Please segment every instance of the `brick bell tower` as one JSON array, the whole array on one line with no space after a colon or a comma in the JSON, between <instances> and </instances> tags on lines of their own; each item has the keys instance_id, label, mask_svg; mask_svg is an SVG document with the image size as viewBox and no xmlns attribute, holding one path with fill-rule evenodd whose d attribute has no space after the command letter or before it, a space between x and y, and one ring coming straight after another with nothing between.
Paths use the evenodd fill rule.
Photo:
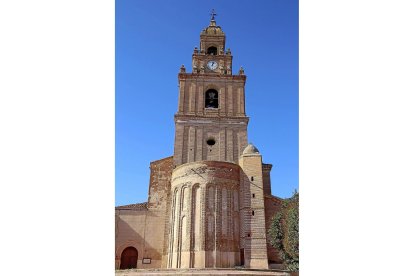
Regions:
<instances>
[{"instance_id":1,"label":"brick bell tower","mask_svg":"<svg viewBox=\"0 0 414 276\"><path fill-rule=\"evenodd\" d=\"M165 232L166 240L164 249L163 266L169 268L210 268L231 267L242 264L252 268L267 268L266 237L265 239L262 169L261 156L255 151L247 151L247 127L249 119L245 112L245 86L246 78L242 67L236 76L232 72L232 57L230 49L225 50L225 35L220 26L216 24L214 10L209 25L201 31L199 48L195 47L192 57L192 73L187 73L183 65L178 75L179 85L179 98L178 111L175 115L175 137L172 175ZM255 200L250 199L253 192ZM253 187L259 187L256 192Z\"/></svg>"},{"instance_id":2,"label":"brick bell tower","mask_svg":"<svg viewBox=\"0 0 414 276\"><path fill-rule=\"evenodd\" d=\"M200 48L195 47L192 57L192 73L187 73L183 65L178 76L179 84L179 100L178 111L175 115L175 129L174 162L176 166L190 162L206 160L237 162L240 155L247 144L247 130L248 118L245 112L245 84L246 78L242 67L236 76L232 74L232 55L230 49L225 50L225 35L220 26L216 24L214 11L213 10L209 26L201 31L200 38Z\"/></svg>"}]
</instances>

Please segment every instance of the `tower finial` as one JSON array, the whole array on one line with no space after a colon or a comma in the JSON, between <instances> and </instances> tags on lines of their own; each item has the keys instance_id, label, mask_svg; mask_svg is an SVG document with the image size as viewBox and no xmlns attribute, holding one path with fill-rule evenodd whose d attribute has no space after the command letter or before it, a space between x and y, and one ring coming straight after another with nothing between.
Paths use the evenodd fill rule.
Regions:
<instances>
[{"instance_id":1,"label":"tower finial","mask_svg":"<svg viewBox=\"0 0 414 276\"><path fill-rule=\"evenodd\" d=\"M214 9L212 9L212 11L210 15L211 15L211 20L214 21L215 20L215 16L218 14L216 14Z\"/></svg>"}]
</instances>

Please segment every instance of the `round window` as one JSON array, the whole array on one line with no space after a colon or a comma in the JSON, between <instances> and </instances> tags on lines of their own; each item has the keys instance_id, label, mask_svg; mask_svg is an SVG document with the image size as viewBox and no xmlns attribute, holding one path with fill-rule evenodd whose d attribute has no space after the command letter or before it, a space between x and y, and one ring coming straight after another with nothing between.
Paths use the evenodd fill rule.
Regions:
<instances>
[{"instance_id":1,"label":"round window","mask_svg":"<svg viewBox=\"0 0 414 276\"><path fill-rule=\"evenodd\" d=\"M209 138L207 141L207 143L210 147L211 146L215 145L215 140L213 138Z\"/></svg>"}]
</instances>

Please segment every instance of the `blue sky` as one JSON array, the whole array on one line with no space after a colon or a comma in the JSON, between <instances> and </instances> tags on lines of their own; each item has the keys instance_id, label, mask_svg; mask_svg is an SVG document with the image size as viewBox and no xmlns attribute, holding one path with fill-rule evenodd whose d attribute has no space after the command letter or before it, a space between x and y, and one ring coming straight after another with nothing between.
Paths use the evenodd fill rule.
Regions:
<instances>
[{"instance_id":1,"label":"blue sky","mask_svg":"<svg viewBox=\"0 0 414 276\"><path fill-rule=\"evenodd\" d=\"M282 197L289 197L298 185L298 1L281 0L253 1L153 1L117 0L115 8L115 66L116 74L115 117L116 205L121 205L146 201L149 182L149 162L173 155L174 133L174 122L173 117L177 109L178 97L178 87L177 74L182 63L190 70L192 52L195 46L199 46L199 37L201 30L209 24L211 8L216 10L216 23L221 26L226 35L226 47L231 49L233 56L233 74L237 73L242 65L247 76L246 89L246 112L250 119L248 130L248 140L256 145L263 157L263 162L273 164L271 176L273 194Z\"/></svg>"}]
</instances>

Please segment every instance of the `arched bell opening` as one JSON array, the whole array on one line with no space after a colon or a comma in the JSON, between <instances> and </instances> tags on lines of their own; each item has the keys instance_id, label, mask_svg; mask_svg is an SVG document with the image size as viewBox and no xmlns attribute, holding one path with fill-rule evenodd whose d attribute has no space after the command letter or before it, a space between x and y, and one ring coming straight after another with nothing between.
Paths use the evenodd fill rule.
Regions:
<instances>
[{"instance_id":1,"label":"arched bell opening","mask_svg":"<svg viewBox=\"0 0 414 276\"><path fill-rule=\"evenodd\" d=\"M218 108L218 91L217 91L214 89L210 89L205 92L205 108Z\"/></svg>"},{"instance_id":2,"label":"arched bell opening","mask_svg":"<svg viewBox=\"0 0 414 276\"><path fill-rule=\"evenodd\" d=\"M207 50L207 54L210 55L217 55L217 47L213 46L209 47Z\"/></svg>"}]
</instances>

